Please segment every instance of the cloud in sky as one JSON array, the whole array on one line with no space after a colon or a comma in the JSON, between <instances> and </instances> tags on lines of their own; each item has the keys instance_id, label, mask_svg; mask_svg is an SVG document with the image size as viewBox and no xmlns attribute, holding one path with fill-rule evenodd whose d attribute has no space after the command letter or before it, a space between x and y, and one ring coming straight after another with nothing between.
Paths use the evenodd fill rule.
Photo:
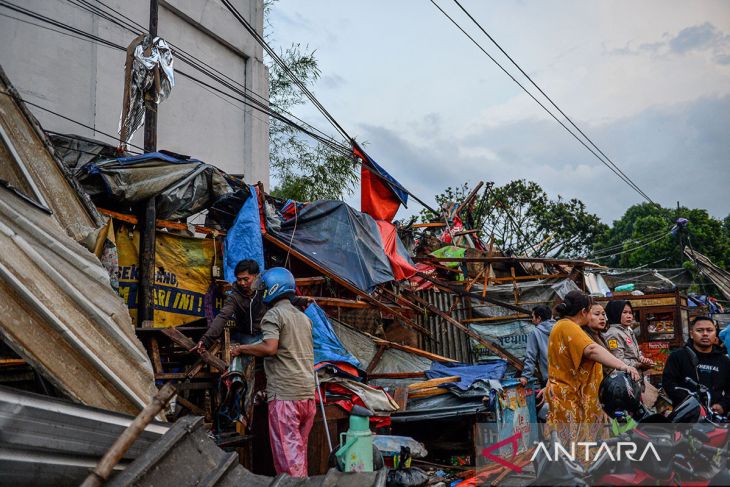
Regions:
<instances>
[{"instance_id":1,"label":"cloud in sky","mask_svg":"<svg viewBox=\"0 0 730 487\"><path fill-rule=\"evenodd\" d=\"M415 1L334 2L330 0L310 0L305 7L295 0L280 0L275 8L289 15L300 14L318 28L275 34L283 43L304 41L317 50L323 73L343 79L335 87L323 82L316 88L317 97L357 139L366 141L373 157L428 203L447 186L485 179L501 184L521 177L539 182L552 196L579 197L607 222L618 217L641 198L577 143L427 2ZM730 3L710 0L688 2L669 0L586 2L577 1L469 2L464 5L579 126L647 193L664 205L673 206L677 200L689 206L703 207L719 218L730 213L730 198L722 186L730 177L728 133L730 129ZM501 61L498 51L444 0L440 2ZM302 116L325 129L319 114L304 106ZM328 43L328 32L335 33L341 42Z\"/></svg>"}]
</instances>

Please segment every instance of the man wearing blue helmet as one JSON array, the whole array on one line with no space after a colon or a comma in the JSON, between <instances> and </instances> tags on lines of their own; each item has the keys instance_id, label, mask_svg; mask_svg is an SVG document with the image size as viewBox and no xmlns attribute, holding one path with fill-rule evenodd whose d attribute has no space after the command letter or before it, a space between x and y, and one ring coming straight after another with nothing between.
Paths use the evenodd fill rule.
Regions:
<instances>
[{"instance_id":1,"label":"man wearing blue helmet","mask_svg":"<svg viewBox=\"0 0 730 487\"><path fill-rule=\"evenodd\" d=\"M276 474L284 473L297 477L307 477L307 444L315 413L315 400L314 359L312 333L312 324L309 318L292 304L296 286L293 276L286 268L270 268L260 276L264 289L263 301L270 306L260 323L264 341L256 344L232 346L231 355L246 354L264 358L264 368L267 380L266 390L268 403L269 431Z\"/></svg>"}]
</instances>

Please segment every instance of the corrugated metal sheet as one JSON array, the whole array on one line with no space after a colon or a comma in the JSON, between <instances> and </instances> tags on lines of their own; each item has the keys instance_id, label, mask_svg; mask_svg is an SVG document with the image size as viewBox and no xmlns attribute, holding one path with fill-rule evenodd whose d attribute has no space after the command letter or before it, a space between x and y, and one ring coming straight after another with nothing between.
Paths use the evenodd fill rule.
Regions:
<instances>
[{"instance_id":1,"label":"corrugated metal sheet","mask_svg":"<svg viewBox=\"0 0 730 487\"><path fill-rule=\"evenodd\" d=\"M19 485L49 486L78 485L133 419L133 417L102 410L36 394L0 387L0 485ZM139 456L168 431L170 425L154 422L147 426L117 466L117 470L122 470L129 463Z\"/></svg>"},{"instance_id":2,"label":"corrugated metal sheet","mask_svg":"<svg viewBox=\"0 0 730 487\"><path fill-rule=\"evenodd\" d=\"M386 487L387 469L383 468L375 472L341 473L332 468L326 475L306 478L294 478L284 474L272 477L253 474L238 463L238 453L225 453L209 438L207 429L203 425L203 418L187 416L177 421L167 433L151 446L122 472L106 484L110 487L148 486L211 487L215 486L226 487L242 486L253 487L367 487Z\"/></svg>"},{"instance_id":3,"label":"corrugated metal sheet","mask_svg":"<svg viewBox=\"0 0 730 487\"><path fill-rule=\"evenodd\" d=\"M424 350L466 363L472 363L472 356L470 338L464 333L448 323L440 317L429 314L428 317L419 316L416 321L431 333L435 340L421 336L419 346ZM457 302L454 306L454 300L459 298L455 295L432 288L425 290L419 291L418 295L443 312L448 313L454 308L451 316L460 322L468 317L464 302Z\"/></svg>"},{"instance_id":4,"label":"corrugated metal sheet","mask_svg":"<svg viewBox=\"0 0 730 487\"><path fill-rule=\"evenodd\" d=\"M11 159L2 163L19 165L39 190L44 204L34 204L31 198L20 196L11 189L0 186L0 326L0 335L12 348L69 397L84 404L131 414L138 413L156 392L150 360L134 332L134 328L124 303L111 288L108 275L95 256L70 236L79 237L95 223L94 217L47 149L34 126L34 121L26 117L21 105L8 96L0 95L0 122L21 160ZM46 204L52 213L42 210Z\"/></svg>"}]
</instances>

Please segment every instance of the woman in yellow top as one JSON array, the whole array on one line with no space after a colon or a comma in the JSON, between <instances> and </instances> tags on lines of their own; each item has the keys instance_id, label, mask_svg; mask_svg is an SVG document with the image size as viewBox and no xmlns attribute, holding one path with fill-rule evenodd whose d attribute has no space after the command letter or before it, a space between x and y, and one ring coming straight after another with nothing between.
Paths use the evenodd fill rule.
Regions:
<instances>
[{"instance_id":1,"label":"woman in yellow top","mask_svg":"<svg viewBox=\"0 0 730 487\"><path fill-rule=\"evenodd\" d=\"M639 375L636 369L627 365L615 357L606 349L592 340L580 326L588 325L592 303L591 297L581 291L570 291L554 310L562 317L554 326L548 341L548 381L546 397L549 408L547 423L549 429L556 429L564 446L570 442L593 441L602 436L601 430L605 421L603 412L598 399L598 390L603 377L601 365L628 372L634 380L639 380Z\"/></svg>"}]
</instances>

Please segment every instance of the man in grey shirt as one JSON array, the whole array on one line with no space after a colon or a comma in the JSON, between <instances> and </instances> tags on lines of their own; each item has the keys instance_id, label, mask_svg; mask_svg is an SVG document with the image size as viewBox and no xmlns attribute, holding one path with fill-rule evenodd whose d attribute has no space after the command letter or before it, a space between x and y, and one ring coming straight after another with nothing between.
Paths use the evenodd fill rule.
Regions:
<instances>
[{"instance_id":1,"label":"man in grey shirt","mask_svg":"<svg viewBox=\"0 0 730 487\"><path fill-rule=\"evenodd\" d=\"M524 360L524 367L520 379L521 384L524 386L532 379L537 379L541 390L545 385L548 378L548 360L547 355L548 339L555 322L552 318L552 312L549 307L542 305L532 308L532 321L536 326L528 336L527 343L527 347ZM535 376L537 371L539 377Z\"/></svg>"},{"instance_id":2,"label":"man in grey shirt","mask_svg":"<svg viewBox=\"0 0 730 487\"><path fill-rule=\"evenodd\" d=\"M248 354L264 358L264 366L267 382L269 432L276 474L286 473L293 477L307 477L307 444L315 414L315 399L314 358L311 320L291 303L295 290L295 280L290 272L283 268L271 268L260 276L265 288L263 302L271 306L260 322L264 340L258 344L232 346L231 355Z\"/></svg>"}]
</instances>

